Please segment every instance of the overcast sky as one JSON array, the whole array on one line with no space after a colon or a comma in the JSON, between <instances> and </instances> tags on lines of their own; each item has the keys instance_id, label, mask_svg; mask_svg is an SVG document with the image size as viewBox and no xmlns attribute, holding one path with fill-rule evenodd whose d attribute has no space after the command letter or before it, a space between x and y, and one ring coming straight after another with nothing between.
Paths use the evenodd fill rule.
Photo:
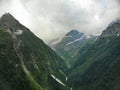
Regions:
<instances>
[{"instance_id":1,"label":"overcast sky","mask_svg":"<svg viewBox=\"0 0 120 90\"><path fill-rule=\"evenodd\" d=\"M58 37L62 37L68 32L72 29L76 29L82 32L89 34L94 34L106 28L110 22L119 17L120 19L120 0L0 0L0 15L1 15L5 12L9 12L14 16L23 24L26 26L38 36L46 42Z\"/></svg>"}]
</instances>

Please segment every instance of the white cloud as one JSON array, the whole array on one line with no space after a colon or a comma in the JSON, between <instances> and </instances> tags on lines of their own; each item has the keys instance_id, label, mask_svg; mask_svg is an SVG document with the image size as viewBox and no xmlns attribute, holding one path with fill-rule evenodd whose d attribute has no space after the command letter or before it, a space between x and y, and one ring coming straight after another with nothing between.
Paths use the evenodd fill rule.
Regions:
<instances>
[{"instance_id":1,"label":"white cloud","mask_svg":"<svg viewBox=\"0 0 120 90\"><path fill-rule=\"evenodd\" d=\"M2 3L0 3L0 13L4 11L9 11L19 20L29 28L38 36L46 42L58 37L63 37L65 34L66 33L72 29L78 29L79 31L92 34L97 32L98 30L102 30L113 20L118 17L120 17L120 0L51 0L10 0L7 2L8 0L1 0Z\"/></svg>"}]
</instances>

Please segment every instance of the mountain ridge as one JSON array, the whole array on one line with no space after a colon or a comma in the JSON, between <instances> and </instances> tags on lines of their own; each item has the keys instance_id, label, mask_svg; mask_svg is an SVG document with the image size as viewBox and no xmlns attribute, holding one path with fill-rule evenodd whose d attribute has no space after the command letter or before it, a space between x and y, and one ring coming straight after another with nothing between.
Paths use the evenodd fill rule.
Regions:
<instances>
[{"instance_id":1,"label":"mountain ridge","mask_svg":"<svg viewBox=\"0 0 120 90\"><path fill-rule=\"evenodd\" d=\"M119 36L120 30L120 25L119 21L116 21L108 26L99 37L89 36L88 36L83 33L78 32L77 30L73 30L67 33L60 43L55 44L53 44L57 46L51 47L55 50L54 51L48 46L40 39L33 34L30 30L23 25L18 22L11 14L7 13L1 17L0 22L0 80L0 90L120 90L119 82L120 82L120 46L120 34Z\"/></svg>"},{"instance_id":2,"label":"mountain ridge","mask_svg":"<svg viewBox=\"0 0 120 90\"><path fill-rule=\"evenodd\" d=\"M78 47L79 48L84 49L86 48L85 44L89 44L89 43L93 42L96 37L91 35L87 35L78 31L79 30L73 30L75 29L72 30L66 34L63 38L59 43L55 44L52 46L49 47L53 48L54 51L64 59L68 62L66 62L70 68L71 67L73 66L75 61L78 56L77 54L79 51Z\"/></svg>"},{"instance_id":3,"label":"mountain ridge","mask_svg":"<svg viewBox=\"0 0 120 90\"><path fill-rule=\"evenodd\" d=\"M120 25L120 19L117 19L113 21L109 24L111 25L107 25L109 26L105 29L107 30L104 30L100 37L106 37L112 35L119 35L120 33L120 29L119 31Z\"/></svg>"},{"instance_id":4,"label":"mountain ridge","mask_svg":"<svg viewBox=\"0 0 120 90\"><path fill-rule=\"evenodd\" d=\"M78 60L76 60L75 65L70 69L72 70L68 71L69 73L69 79L68 81L70 86L74 88L72 89L79 90L118 90L120 89L119 85L120 79L119 77L120 73L119 71L120 67L119 65L120 61L120 43L119 45L120 40L120 36L118 35L120 30L120 23L116 22L115 23L111 25L113 26L108 26L103 32L97 39L97 40L88 47L89 48L85 50L83 54L82 55L80 50ZM111 31L113 32L108 32Z\"/></svg>"},{"instance_id":5,"label":"mountain ridge","mask_svg":"<svg viewBox=\"0 0 120 90\"><path fill-rule=\"evenodd\" d=\"M60 79L62 81L64 81L65 78L67 78L58 71L60 70L65 73L65 70L66 66L63 60L50 48L41 40L37 37L27 28L18 22L11 14L7 13L8 14L4 14L2 18L0 20L0 62L0 75L4 77L3 80L4 81L10 85L3 83L3 86L0 85L0 89L5 90L5 85L7 85L6 87L9 87L13 90L56 90L56 88L65 90L69 87L65 86L63 86L52 77L51 75L53 75Z\"/></svg>"}]
</instances>

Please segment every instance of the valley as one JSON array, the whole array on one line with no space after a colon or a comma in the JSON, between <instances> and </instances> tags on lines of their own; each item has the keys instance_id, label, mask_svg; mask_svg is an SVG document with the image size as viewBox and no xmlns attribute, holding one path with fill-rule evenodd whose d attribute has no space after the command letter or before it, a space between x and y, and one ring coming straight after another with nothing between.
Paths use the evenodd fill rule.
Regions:
<instances>
[{"instance_id":1,"label":"valley","mask_svg":"<svg viewBox=\"0 0 120 90\"><path fill-rule=\"evenodd\" d=\"M76 30L72 30L65 35L62 39L62 40L56 43L56 41L49 44L49 46L45 44L42 40L34 35L28 28L23 25L17 20L9 13L5 13L0 19L0 90L120 90L120 84L119 86L120 78L120 70L119 72L120 66L120 21L119 19L114 21L104 30L100 36L88 35L85 34Z\"/></svg>"}]
</instances>

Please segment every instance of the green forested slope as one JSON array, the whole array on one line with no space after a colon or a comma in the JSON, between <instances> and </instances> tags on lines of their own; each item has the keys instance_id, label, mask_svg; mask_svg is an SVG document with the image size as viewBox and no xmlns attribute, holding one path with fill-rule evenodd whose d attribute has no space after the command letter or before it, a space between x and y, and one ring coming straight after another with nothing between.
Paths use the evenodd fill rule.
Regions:
<instances>
[{"instance_id":1,"label":"green forested slope","mask_svg":"<svg viewBox=\"0 0 120 90\"><path fill-rule=\"evenodd\" d=\"M68 81L70 86L73 87L74 90L120 90L119 81L120 83L120 37L119 32L120 28L120 24L118 23L119 22L115 23L106 29L98 39L86 50L84 54L80 54L79 58L76 62L75 66L69 70L69 77L70 77ZM112 33L109 33L110 32Z\"/></svg>"},{"instance_id":2,"label":"green forested slope","mask_svg":"<svg viewBox=\"0 0 120 90\"><path fill-rule=\"evenodd\" d=\"M0 90L120 90L120 84L119 86L120 80L120 21L114 23L103 31L102 35L97 38L99 39L88 40L83 44L79 45L73 52L78 52L73 57L77 60L72 59L73 61L71 62L72 66L69 70L68 68L64 60L63 60L49 47L41 40L37 37L27 28L19 23L13 16L8 13L1 17L0 20ZM64 51L61 53L65 53Z\"/></svg>"},{"instance_id":3,"label":"green forested slope","mask_svg":"<svg viewBox=\"0 0 120 90\"><path fill-rule=\"evenodd\" d=\"M58 71L60 70L64 72L65 73L67 67L63 60L51 49L46 45L45 45L43 41L38 38L28 29L22 25L16 20L8 13L8 14L3 15L3 16L0 21L0 78L2 78L0 82L0 90L62 90L67 89L67 86L63 86L51 77L51 73L52 74L58 78L63 81L66 78ZM53 81L55 83L50 83Z\"/></svg>"}]
</instances>

